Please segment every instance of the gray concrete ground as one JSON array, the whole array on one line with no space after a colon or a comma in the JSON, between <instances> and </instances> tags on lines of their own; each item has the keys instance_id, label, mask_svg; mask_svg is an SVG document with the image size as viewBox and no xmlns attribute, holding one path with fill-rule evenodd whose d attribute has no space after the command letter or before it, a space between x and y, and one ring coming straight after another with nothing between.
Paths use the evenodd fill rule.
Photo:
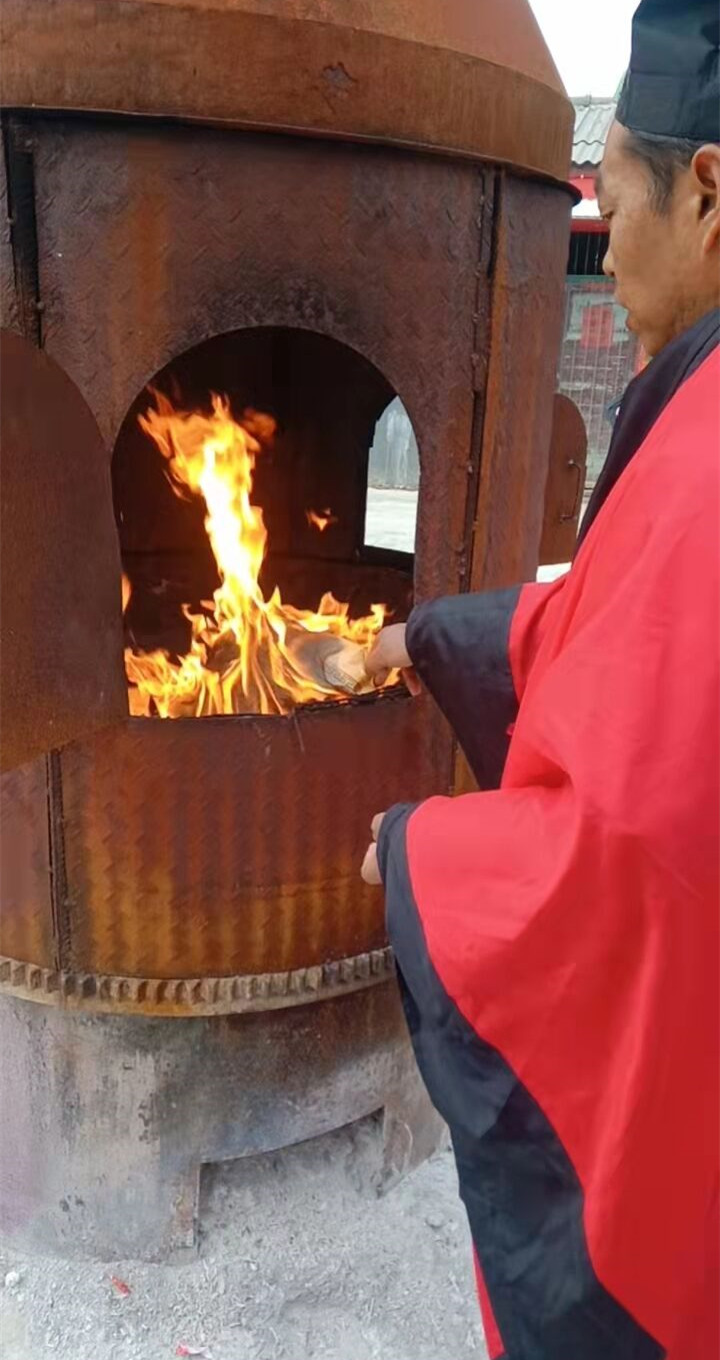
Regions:
<instances>
[{"instance_id":1,"label":"gray concrete ground","mask_svg":"<svg viewBox=\"0 0 720 1360\"><path fill-rule=\"evenodd\" d=\"M367 497L366 542L372 546L387 548L405 552L413 552L414 548L418 493L414 491L369 488Z\"/></svg>"},{"instance_id":2,"label":"gray concrete ground","mask_svg":"<svg viewBox=\"0 0 720 1360\"><path fill-rule=\"evenodd\" d=\"M367 497L366 542L373 546L388 548L406 552L413 552L414 548L417 505L417 492L400 490L369 488ZM540 568L537 579L550 582L567 569L567 563Z\"/></svg>"},{"instance_id":3,"label":"gray concrete ground","mask_svg":"<svg viewBox=\"0 0 720 1360\"><path fill-rule=\"evenodd\" d=\"M108 1265L23 1258L5 1250L0 1257L0 1352L3 1360L165 1360L189 1354L212 1360L487 1360L473 1288L469 1238L450 1153L444 1151L382 1198L371 1189L372 1128L366 1123L281 1153L211 1169L205 1179L198 1258L183 1266L155 1266L124 1261Z\"/></svg>"}]
</instances>

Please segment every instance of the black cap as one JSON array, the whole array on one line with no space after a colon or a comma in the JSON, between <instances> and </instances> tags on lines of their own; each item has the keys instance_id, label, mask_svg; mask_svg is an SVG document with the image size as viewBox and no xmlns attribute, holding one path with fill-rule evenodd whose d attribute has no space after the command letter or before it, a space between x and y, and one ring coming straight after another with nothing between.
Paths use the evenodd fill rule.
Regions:
<instances>
[{"instance_id":1,"label":"black cap","mask_svg":"<svg viewBox=\"0 0 720 1360\"><path fill-rule=\"evenodd\" d=\"M618 121L630 130L666 137L685 138L699 141L720 142L720 6L717 0L642 0L633 18L631 63L622 90L616 114Z\"/></svg>"}]
</instances>

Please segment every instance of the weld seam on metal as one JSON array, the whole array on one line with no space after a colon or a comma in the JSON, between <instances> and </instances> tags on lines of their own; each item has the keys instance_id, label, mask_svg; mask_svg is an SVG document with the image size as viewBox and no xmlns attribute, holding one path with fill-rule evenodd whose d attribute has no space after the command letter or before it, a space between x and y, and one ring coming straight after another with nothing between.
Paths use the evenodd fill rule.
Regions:
<instances>
[{"instance_id":1,"label":"weld seam on metal","mask_svg":"<svg viewBox=\"0 0 720 1360\"><path fill-rule=\"evenodd\" d=\"M46 756L51 905L53 924L55 963L57 970L67 970L71 959L71 927L65 843L62 772L60 753L52 751Z\"/></svg>"}]
</instances>

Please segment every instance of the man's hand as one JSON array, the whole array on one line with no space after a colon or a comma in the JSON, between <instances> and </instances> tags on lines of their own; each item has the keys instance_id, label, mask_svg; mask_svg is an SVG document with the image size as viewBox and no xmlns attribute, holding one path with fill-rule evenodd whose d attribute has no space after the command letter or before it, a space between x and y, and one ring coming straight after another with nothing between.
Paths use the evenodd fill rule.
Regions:
<instances>
[{"instance_id":1,"label":"man's hand","mask_svg":"<svg viewBox=\"0 0 720 1360\"><path fill-rule=\"evenodd\" d=\"M405 642L406 632L406 624L393 624L382 630L367 657L365 663L366 672L378 687L385 683L391 671L400 670L411 695L416 696L421 693L421 686L413 667Z\"/></svg>"},{"instance_id":2,"label":"man's hand","mask_svg":"<svg viewBox=\"0 0 720 1360\"><path fill-rule=\"evenodd\" d=\"M366 853L361 870L361 876L364 881L372 886L382 886L382 881L377 856L377 842L385 815L384 813L374 817L371 828L372 841Z\"/></svg>"}]
</instances>

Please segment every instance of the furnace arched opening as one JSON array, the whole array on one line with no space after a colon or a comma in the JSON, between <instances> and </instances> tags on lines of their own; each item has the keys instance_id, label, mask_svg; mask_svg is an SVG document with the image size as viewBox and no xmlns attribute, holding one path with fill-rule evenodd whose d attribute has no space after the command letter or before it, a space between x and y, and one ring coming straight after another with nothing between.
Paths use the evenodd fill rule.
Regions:
<instances>
[{"instance_id":1,"label":"furnace arched opening","mask_svg":"<svg viewBox=\"0 0 720 1360\"><path fill-rule=\"evenodd\" d=\"M125 624L130 640L139 650L165 649L173 655L186 655L193 642L188 612L198 616L221 584L212 530L206 529L207 505L195 489L181 488L158 444L140 421L153 406L153 391L161 393L177 412L210 413L213 392L227 399L229 416L241 425L248 409L270 416L276 428L271 438L264 433L255 457L250 501L261 510L266 534L259 584L266 601L278 587L283 601L298 609L316 611L326 592L348 605L351 623L369 614L372 606L382 602L394 618L406 618L412 599L412 556L366 545L366 507L369 457L379 420L397 396L390 384L370 362L349 347L314 332L265 326L213 338L178 357L152 380L132 405L119 432L113 459L113 495L124 569L131 591Z\"/></svg>"}]
</instances>

